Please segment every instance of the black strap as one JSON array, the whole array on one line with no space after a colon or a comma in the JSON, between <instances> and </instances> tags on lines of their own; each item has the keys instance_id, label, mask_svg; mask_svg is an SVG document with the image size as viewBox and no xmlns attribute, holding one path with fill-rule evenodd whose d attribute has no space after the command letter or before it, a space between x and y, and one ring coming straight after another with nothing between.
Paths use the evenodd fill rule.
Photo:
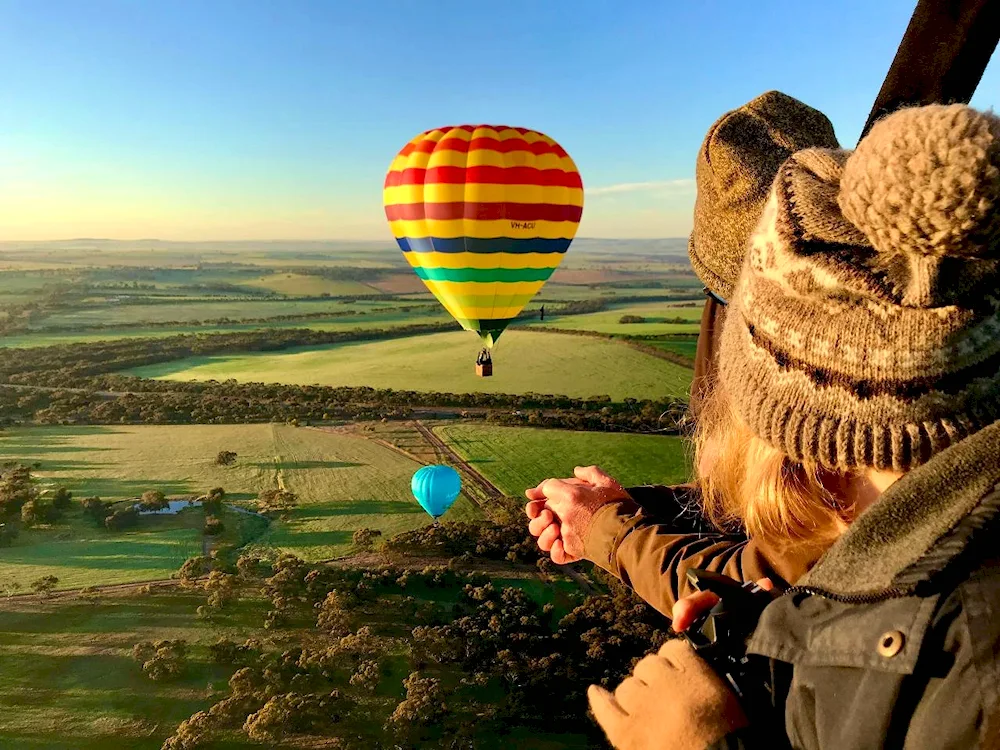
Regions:
<instances>
[{"instance_id":1,"label":"black strap","mask_svg":"<svg viewBox=\"0 0 1000 750\"><path fill-rule=\"evenodd\" d=\"M877 120L903 107L939 103L970 102L1000 38L1000 0L919 0L863 131L862 138Z\"/></svg>"}]
</instances>

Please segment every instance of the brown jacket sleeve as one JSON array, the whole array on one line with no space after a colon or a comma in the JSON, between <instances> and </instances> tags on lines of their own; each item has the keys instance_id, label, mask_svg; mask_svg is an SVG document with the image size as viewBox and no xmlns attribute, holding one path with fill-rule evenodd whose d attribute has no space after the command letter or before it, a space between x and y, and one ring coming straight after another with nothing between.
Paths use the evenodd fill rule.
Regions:
<instances>
[{"instance_id":1,"label":"brown jacket sleeve","mask_svg":"<svg viewBox=\"0 0 1000 750\"><path fill-rule=\"evenodd\" d=\"M604 505L595 513L588 531L585 544L585 557L620 579L653 607L669 618L677 599L695 592L685 579L688 568L700 568L719 572L742 581L758 579L767 576L775 579L776 573L760 553L758 546L743 538L703 533L677 533L670 523L653 516L633 501L622 501Z\"/></svg>"},{"instance_id":2,"label":"brown jacket sleeve","mask_svg":"<svg viewBox=\"0 0 1000 750\"><path fill-rule=\"evenodd\" d=\"M668 618L677 599L695 592L686 579L687 569L698 568L719 572L741 581L756 580L767 576L780 588L794 582L811 566L818 554L813 552L799 556L787 554L778 557L757 541L717 533L677 532L677 528L661 515L652 513L634 501L620 501L602 506L594 515L586 536L585 557L617 577Z\"/></svg>"}]
</instances>

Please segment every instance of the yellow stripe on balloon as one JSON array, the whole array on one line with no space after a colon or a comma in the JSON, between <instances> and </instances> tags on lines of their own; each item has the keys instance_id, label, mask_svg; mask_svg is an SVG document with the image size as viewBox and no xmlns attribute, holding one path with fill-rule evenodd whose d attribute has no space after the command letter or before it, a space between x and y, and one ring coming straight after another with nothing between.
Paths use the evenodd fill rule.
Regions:
<instances>
[{"instance_id":1,"label":"yellow stripe on balloon","mask_svg":"<svg viewBox=\"0 0 1000 750\"><path fill-rule=\"evenodd\" d=\"M418 136L410 141L410 143L417 144L424 141L432 141L436 143L445 137L449 131L442 129L436 129L425 134Z\"/></svg>"},{"instance_id":2,"label":"yellow stripe on balloon","mask_svg":"<svg viewBox=\"0 0 1000 750\"><path fill-rule=\"evenodd\" d=\"M556 268L565 256L561 253L507 253L500 257L496 254L472 253L468 252L454 253L426 252L417 253L409 252L404 255L412 267L430 268L474 268L478 269L493 268L519 269L530 268L535 269Z\"/></svg>"},{"instance_id":3,"label":"yellow stripe on balloon","mask_svg":"<svg viewBox=\"0 0 1000 750\"><path fill-rule=\"evenodd\" d=\"M522 307L532 298L533 294L512 294L506 289L499 285L493 291L479 295L440 295L444 298L448 298L449 304L460 310L483 309L506 309L512 307ZM484 317L492 317L488 315Z\"/></svg>"},{"instance_id":4,"label":"yellow stripe on balloon","mask_svg":"<svg viewBox=\"0 0 1000 750\"><path fill-rule=\"evenodd\" d=\"M455 167L467 167L488 166L505 168L516 166L528 166L539 169L559 169L566 172L578 172L572 158L549 154L534 155L525 151L515 151L504 153L486 148L466 152L449 149L439 149L432 152L414 152L408 155L396 155L388 171L401 171L408 168L423 169L446 166Z\"/></svg>"},{"instance_id":5,"label":"yellow stripe on balloon","mask_svg":"<svg viewBox=\"0 0 1000 750\"><path fill-rule=\"evenodd\" d=\"M389 222L390 228L396 238L409 238L414 239L430 237L449 239L465 237L480 239L486 239L503 237L518 238L559 239L573 239L578 227L578 222L568 221L550 221L516 222L507 219L490 221L460 219L450 220L424 219L422 220L400 220Z\"/></svg>"},{"instance_id":6,"label":"yellow stripe on balloon","mask_svg":"<svg viewBox=\"0 0 1000 750\"><path fill-rule=\"evenodd\" d=\"M471 282L431 281L425 280L425 284L432 292L446 296L477 295L485 294L493 291L495 284L503 284L504 294L534 294L543 286L544 282Z\"/></svg>"},{"instance_id":7,"label":"yellow stripe on balloon","mask_svg":"<svg viewBox=\"0 0 1000 750\"><path fill-rule=\"evenodd\" d=\"M508 185L481 183L458 184L440 183L430 183L423 185L408 185L388 187L383 190L384 205L416 203L451 203L464 201L490 203L496 202L569 205L576 206L583 206L583 189L552 186L522 185Z\"/></svg>"},{"instance_id":8,"label":"yellow stripe on balloon","mask_svg":"<svg viewBox=\"0 0 1000 750\"><path fill-rule=\"evenodd\" d=\"M522 133L515 129L509 128L499 130L489 127L479 127L473 131L457 128L434 132L443 132L443 136L433 139L438 142L443 137L460 139L470 141L474 138L492 138L498 140L520 139L530 143L543 142L549 145L557 145L552 139L537 132L530 132ZM422 140L426 140L428 136L420 136L411 142L418 142Z\"/></svg>"}]
</instances>

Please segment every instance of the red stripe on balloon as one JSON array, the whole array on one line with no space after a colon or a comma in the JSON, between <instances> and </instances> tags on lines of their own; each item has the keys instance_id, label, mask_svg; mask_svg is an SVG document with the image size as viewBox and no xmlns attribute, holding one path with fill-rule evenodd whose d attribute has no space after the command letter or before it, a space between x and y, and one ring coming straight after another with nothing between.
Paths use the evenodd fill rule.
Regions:
<instances>
[{"instance_id":1,"label":"red stripe on balloon","mask_svg":"<svg viewBox=\"0 0 1000 750\"><path fill-rule=\"evenodd\" d=\"M517 221L564 221L579 222L582 215L582 206L552 204L453 202L446 203L415 203L386 205L385 210L388 221L405 220L498 220L507 219Z\"/></svg>"},{"instance_id":2,"label":"red stripe on balloon","mask_svg":"<svg viewBox=\"0 0 1000 750\"><path fill-rule=\"evenodd\" d=\"M429 169L409 168L391 171L386 175L385 187L427 184L466 184L470 183L531 185L553 187L582 188L582 183L579 173L555 169L539 169L528 167L507 167L479 166L466 168L460 167L443 166Z\"/></svg>"}]
</instances>

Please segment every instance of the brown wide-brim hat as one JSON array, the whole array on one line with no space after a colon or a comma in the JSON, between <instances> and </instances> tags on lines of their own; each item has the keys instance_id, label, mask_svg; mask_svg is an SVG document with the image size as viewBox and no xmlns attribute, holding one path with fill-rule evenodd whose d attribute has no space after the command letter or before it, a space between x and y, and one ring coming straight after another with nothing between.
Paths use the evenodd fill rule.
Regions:
<instances>
[{"instance_id":1,"label":"brown wide-brim hat","mask_svg":"<svg viewBox=\"0 0 1000 750\"><path fill-rule=\"evenodd\" d=\"M693 228L689 242L689 254L692 265L700 280L717 296L726 301L730 298L741 268L747 242L760 217L772 183L781 165L792 153L807 148L839 148L832 124L824 114L781 92L769 91L721 117L710 127L699 152L696 165L697 192Z\"/></svg>"}]
</instances>

